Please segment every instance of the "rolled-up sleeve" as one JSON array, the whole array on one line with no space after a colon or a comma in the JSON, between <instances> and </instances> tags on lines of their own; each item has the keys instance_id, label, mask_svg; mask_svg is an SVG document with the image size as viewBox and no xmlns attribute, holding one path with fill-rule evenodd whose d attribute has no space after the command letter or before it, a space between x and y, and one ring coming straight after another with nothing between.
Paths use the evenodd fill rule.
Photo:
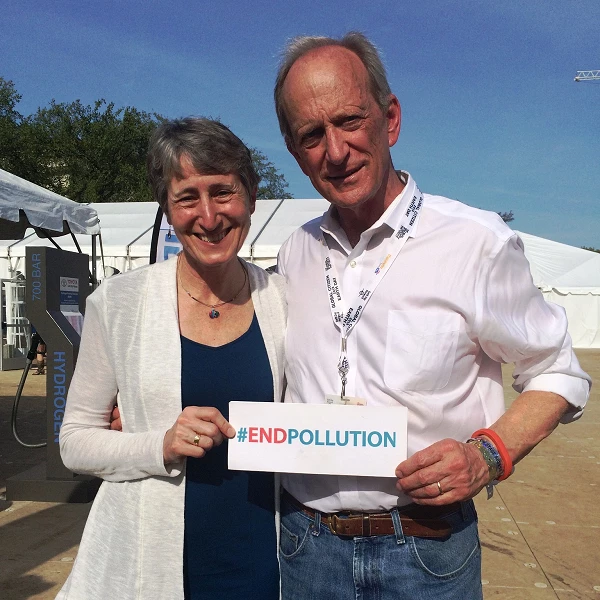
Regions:
<instances>
[{"instance_id":1,"label":"rolled-up sleeve","mask_svg":"<svg viewBox=\"0 0 600 600\"><path fill-rule=\"evenodd\" d=\"M542 294L533 283L529 264L524 255L522 243L516 234L499 245L482 266L477 323L480 346L491 358L499 362L515 364L513 388L518 392L537 390L551 392L561 395L572 407L561 420L568 423L581 415L589 394L591 379L581 368L572 348L571 338L567 330L567 318L563 308L545 301Z\"/></svg>"}]
</instances>

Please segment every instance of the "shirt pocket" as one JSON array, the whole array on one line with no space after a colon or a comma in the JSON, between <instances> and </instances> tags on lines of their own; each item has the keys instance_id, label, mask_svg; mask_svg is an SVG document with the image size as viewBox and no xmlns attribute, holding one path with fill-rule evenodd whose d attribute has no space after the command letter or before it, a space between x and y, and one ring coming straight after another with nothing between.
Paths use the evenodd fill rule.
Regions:
<instances>
[{"instance_id":1,"label":"shirt pocket","mask_svg":"<svg viewBox=\"0 0 600 600\"><path fill-rule=\"evenodd\" d=\"M454 365L461 320L460 314L455 313L424 310L413 310L409 311L389 311L384 369L384 382L390 389L418 392L429 392L442 389L447 385Z\"/></svg>"}]
</instances>

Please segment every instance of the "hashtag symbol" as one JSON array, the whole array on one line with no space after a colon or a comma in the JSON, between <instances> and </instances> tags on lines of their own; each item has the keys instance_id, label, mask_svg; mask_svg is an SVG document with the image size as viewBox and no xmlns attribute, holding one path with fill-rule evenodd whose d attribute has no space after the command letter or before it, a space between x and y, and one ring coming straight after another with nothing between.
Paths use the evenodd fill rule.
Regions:
<instances>
[{"instance_id":1,"label":"hashtag symbol","mask_svg":"<svg viewBox=\"0 0 600 600\"><path fill-rule=\"evenodd\" d=\"M241 427L238 431L237 438L238 442L242 442L246 441L247 435L247 428L245 427Z\"/></svg>"}]
</instances>

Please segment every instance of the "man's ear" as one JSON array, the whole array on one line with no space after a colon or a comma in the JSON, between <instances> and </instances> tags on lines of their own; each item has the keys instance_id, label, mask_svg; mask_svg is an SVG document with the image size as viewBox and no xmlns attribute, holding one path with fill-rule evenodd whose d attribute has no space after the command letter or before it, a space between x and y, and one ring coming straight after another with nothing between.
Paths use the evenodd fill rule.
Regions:
<instances>
[{"instance_id":1,"label":"man's ear","mask_svg":"<svg viewBox=\"0 0 600 600\"><path fill-rule=\"evenodd\" d=\"M303 162L298 152L296 151L292 141L291 141L287 135L285 139L286 146L288 150L292 155L295 159L298 165L306 176L309 176L303 165Z\"/></svg>"},{"instance_id":2,"label":"man's ear","mask_svg":"<svg viewBox=\"0 0 600 600\"><path fill-rule=\"evenodd\" d=\"M258 186L255 186L253 190L250 194L249 201L249 206L250 214L252 215L255 211Z\"/></svg>"},{"instance_id":3,"label":"man's ear","mask_svg":"<svg viewBox=\"0 0 600 600\"><path fill-rule=\"evenodd\" d=\"M386 116L387 121L388 141L389 147L394 146L398 139L401 127L401 107L398 99L395 95L391 94L389 100Z\"/></svg>"}]
</instances>

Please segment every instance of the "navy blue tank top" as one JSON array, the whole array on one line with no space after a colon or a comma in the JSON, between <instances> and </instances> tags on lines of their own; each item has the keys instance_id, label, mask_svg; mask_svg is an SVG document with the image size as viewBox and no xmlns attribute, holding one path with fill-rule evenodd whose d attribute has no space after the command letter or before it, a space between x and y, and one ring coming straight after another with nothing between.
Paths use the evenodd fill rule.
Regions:
<instances>
[{"instance_id":1,"label":"navy blue tank top","mask_svg":"<svg viewBox=\"0 0 600 600\"><path fill-rule=\"evenodd\" d=\"M188 458L186 471L184 559L185 600L278 600L279 584L274 508L274 478L273 473L229 471L227 467L227 441L199 459ZM219 347L205 346L181 336L182 354L182 406L214 406L228 419L228 403L233 400L273 402L272 373L258 321L255 315L249 330L238 339Z\"/></svg>"}]
</instances>

